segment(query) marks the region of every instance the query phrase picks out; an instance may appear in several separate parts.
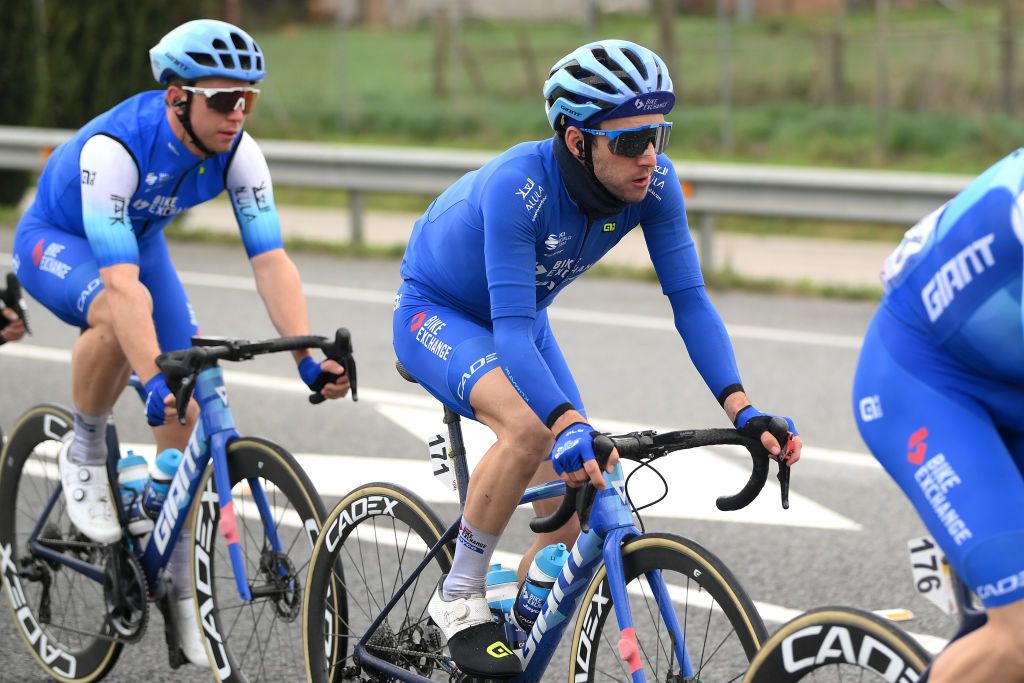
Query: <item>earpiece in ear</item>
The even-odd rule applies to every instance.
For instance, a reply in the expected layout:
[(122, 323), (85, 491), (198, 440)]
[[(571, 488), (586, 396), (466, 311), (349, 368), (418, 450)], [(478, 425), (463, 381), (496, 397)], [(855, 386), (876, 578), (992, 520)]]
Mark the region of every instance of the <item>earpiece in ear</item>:
[(582, 141), (578, 140), (576, 144), (577, 154), (577, 158), (581, 161), (585, 161), (584, 146)]
[(181, 99), (174, 102), (173, 105), (176, 108), (182, 108), (186, 106), (186, 100), (182, 99)]

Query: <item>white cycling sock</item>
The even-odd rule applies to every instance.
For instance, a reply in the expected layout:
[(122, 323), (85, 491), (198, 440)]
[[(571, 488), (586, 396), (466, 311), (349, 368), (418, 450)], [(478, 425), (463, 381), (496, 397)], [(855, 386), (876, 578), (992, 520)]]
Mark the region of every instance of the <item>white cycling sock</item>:
[(80, 465), (96, 465), (103, 464), (106, 460), (107, 455), (106, 442), (106, 427), (110, 412), (97, 416), (87, 415), (76, 407), (73, 412), (74, 418), (74, 438), (68, 453), (69, 460)]
[(477, 595), (484, 595), (486, 575), (499, 536), (483, 532), (475, 528), (463, 517), (458, 535), (452, 568), (444, 583), (443, 589), (444, 599)]
[(167, 570), (174, 586), (174, 596), (178, 601), (193, 596), (193, 584), (190, 560), (191, 556), (192, 537), (189, 531), (183, 529), (179, 536), (168, 561)]

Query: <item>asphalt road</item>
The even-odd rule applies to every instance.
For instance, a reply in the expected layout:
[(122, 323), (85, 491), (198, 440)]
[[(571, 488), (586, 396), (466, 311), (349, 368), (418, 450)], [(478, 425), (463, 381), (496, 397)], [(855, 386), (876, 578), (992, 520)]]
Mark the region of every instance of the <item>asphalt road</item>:
[[(774, 487), (744, 513), (719, 513), (708, 501), (743, 484), (742, 459), (727, 453), (680, 455), (664, 469), (671, 483), (671, 497), (644, 517), (648, 527), (685, 535), (712, 549), (737, 574), (772, 629), (801, 610), (826, 604), (846, 604), (868, 609), (907, 607), (918, 615), (906, 628), (924, 636), (948, 637), (954, 624), (913, 591), (905, 542), (924, 530), (896, 487), (865, 453), (851, 415), (850, 387), (860, 339), (873, 309), (871, 304), (731, 293), (711, 295), (731, 333), (745, 386), (760, 409), (793, 416), (807, 444), (804, 458), (793, 472), (793, 508), (783, 513)], [(453, 519), (457, 509), (430, 478), (425, 440), (442, 428), (440, 406), (394, 372), (391, 344), (391, 299), (398, 283), (397, 262), (352, 260), (306, 253), (293, 255), (307, 287), (313, 331), (325, 335), (342, 325), (353, 331), (362, 399), (310, 407), (288, 357), (260, 358), (238, 369), (228, 367), (227, 382), (239, 431), (270, 438), (320, 468), (315, 479), (328, 506), (361, 481), (388, 478), (396, 469), (387, 465), (400, 458), (414, 476), (418, 492), (438, 502), (442, 518)], [(553, 326), (575, 374), (595, 427), (615, 430), (630, 425), (659, 428), (728, 426), (723, 414), (693, 368), (672, 325), (668, 303), (655, 284), (584, 278), (561, 296), (552, 311)], [(202, 333), (255, 339), (276, 336), (253, 288), (242, 247), (174, 243), (172, 252), (200, 321)], [(34, 336), (0, 349), (0, 425), (8, 429), (20, 413), (39, 402), (70, 403), (68, 353), (76, 332), (36, 305), (31, 308)], [(156, 613), (143, 643), (128, 647), (107, 681), (197, 681), (197, 669), (168, 670)], [(45, 681), (20, 644), (9, 609), (0, 610), (0, 681)], [(124, 395), (115, 410), (121, 442), (146, 442), (147, 431), (136, 396)], [(519, 553), (528, 543), (526, 511), (520, 511), (502, 541), (500, 550)], [(0, 229), (0, 271), (9, 268), (11, 231)], [(486, 447), (486, 435), (470, 431), (470, 449)]]

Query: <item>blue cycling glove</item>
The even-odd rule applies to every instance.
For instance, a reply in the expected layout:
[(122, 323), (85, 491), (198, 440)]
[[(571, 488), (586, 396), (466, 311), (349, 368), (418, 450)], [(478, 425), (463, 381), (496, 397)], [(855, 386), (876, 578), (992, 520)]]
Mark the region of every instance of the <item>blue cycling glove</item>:
[(146, 394), (145, 410), (149, 426), (159, 426), (164, 424), (165, 420), (165, 399), (172, 394), (166, 383), (165, 376), (159, 372), (145, 383), (144, 390)]
[[(734, 424), (738, 431), (744, 435), (760, 441), (761, 435), (768, 430), (768, 425), (774, 415), (763, 413), (752, 406), (748, 404), (737, 413)], [(795, 436), (799, 434), (792, 419), (785, 416), (780, 416), (788, 423), (790, 433)], [(784, 451), (787, 444), (780, 444)]]
[(314, 384), (320, 376), (321, 372), (320, 364), (316, 361), (310, 355), (302, 359), (298, 366), (298, 371), (300, 376), (304, 383), (312, 389)]
[(593, 444), (593, 437), (599, 433), (590, 425), (584, 422), (578, 422), (570, 425), (560, 432), (557, 437), (551, 453), (552, 463), (557, 474), (561, 475), (577, 471), (583, 468), (584, 462), (596, 459)]

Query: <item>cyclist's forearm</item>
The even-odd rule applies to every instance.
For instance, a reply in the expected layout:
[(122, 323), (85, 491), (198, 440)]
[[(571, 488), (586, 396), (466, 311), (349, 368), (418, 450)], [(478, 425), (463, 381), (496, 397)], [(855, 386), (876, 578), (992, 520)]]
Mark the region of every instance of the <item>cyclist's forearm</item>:
[(152, 316), (152, 306), (149, 293), (138, 279), (138, 268), (130, 264), (119, 264), (102, 270), (112, 327), (120, 345), (131, 366), (144, 382), (159, 372), (154, 359), (160, 352)]
[[(283, 249), (276, 249), (254, 256), (251, 261), (257, 288), (273, 325), (281, 336), (305, 335), (309, 334), (309, 321), (307, 303), (303, 293), (301, 281), (297, 268)], [(312, 354), (307, 350), (292, 351), (296, 362)]]

